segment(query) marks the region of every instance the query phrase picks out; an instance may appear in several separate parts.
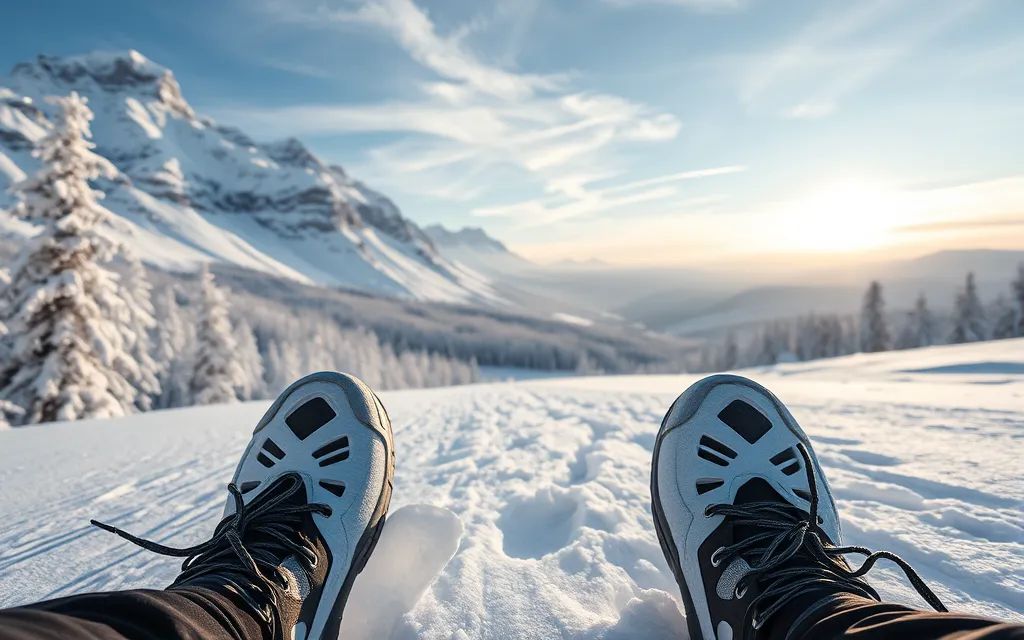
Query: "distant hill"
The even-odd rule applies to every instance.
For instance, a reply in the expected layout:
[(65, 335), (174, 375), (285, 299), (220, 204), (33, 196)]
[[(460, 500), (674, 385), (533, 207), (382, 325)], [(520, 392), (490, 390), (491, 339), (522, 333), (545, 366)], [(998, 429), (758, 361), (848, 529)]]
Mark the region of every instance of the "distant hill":
[(1017, 266), (1024, 262), (1024, 251), (965, 250), (940, 252), (913, 259), (861, 266), (853, 269), (816, 274), (813, 284), (784, 284), (753, 287), (738, 292), (725, 286), (716, 297), (713, 290), (694, 290), (691, 282), (631, 300), (614, 310), (627, 320), (641, 323), (652, 329), (680, 335), (690, 335), (776, 319), (789, 318), (813, 312), (846, 314), (858, 312), (864, 291), (869, 282), (876, 279), (883, 283), (888, 310), (897, 311), (909, 308), (921, 292), (927, 296), (933, 309), (948, 310), (968, 271), (975, 273), (980, 294), (986, 301), (1008, 291), (1008, 284), (1017, 272)]
[(931, 254), (915, 259), (890, 263), (880, 270), (879, 276), (883, 279), (906, 279), (949, 280), (962, 281), (967, 272), (974, 272), (979, 282), (996, 283), (1004, 283), (1012, 278), (1019, 265), (1024, 264), (1024, 251), (1002, 250), (948, 250)]

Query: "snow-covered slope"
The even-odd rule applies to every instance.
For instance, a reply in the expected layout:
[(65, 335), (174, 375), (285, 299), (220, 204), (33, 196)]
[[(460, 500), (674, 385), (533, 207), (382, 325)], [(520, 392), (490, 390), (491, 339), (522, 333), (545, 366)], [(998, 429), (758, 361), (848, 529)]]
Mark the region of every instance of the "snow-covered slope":
[[(666, 406), (694, 379), (683, 375), (550, 380), (383, 394), (394, 421), (398, 459), (392, 517), (377, 552), (355, 586), (351, 605), (342, 630), (346, 638), (412, 637), (433, 638), (686, 638), (678, 592), (658, 546), (649, 511), (649, 462), (656, 432)], [(836, 359), (748, 372), (784, 398), (811, 438), (834, 488), (848, 542), (893, 550), (909, 560), (952, 609), (1024, 621), (1024, 436), (1024, 340)], [(88, 590), (165, 585), (176, 575), (177, 561), (143, 552), (87, 526), (91, 516), (171, 544), (198, 543), (212, 532), (224, 502), (223, 486), (266, 403), (168, 411), (117, 421), (37, 426), (0, 434), (0, 606)], [(884, 568), (870, 574), (883, 597), (924, 606), (897, 573)]]
[[(70, 58), (39, 57), (35, 62), (16, 65), (8, 77), (0, 79), (0, 209), (11, 203), (5, 188), (37, 167), (30, 150), (50, 125), (50, 107), (43, 98), (77, 91), (88, 98), (96, 117), (92, 127), (98, 152), (113, 162), (122, 174), (115, 181), (98, 185), (107, 193), (105, 205), (128, 222), (124, 232), (146, 260), (162, 267), (187, 268), (202, 260), (217, 260), (300, 280), (420, 299), (486, 302), (498, 301), (488, 279), (441, 256), (425, 233), (403, 216), (390, 200), (347, 175), (340, 167), (325, 163), (294, 138), (261, 145), (239, 130), (219, 124), (195, 112), (183, 96), (172, 73), (133, 51), (121, 53), (96, 53)], [(25, 231), (4, 215), (0, 225), (10, 231)]]

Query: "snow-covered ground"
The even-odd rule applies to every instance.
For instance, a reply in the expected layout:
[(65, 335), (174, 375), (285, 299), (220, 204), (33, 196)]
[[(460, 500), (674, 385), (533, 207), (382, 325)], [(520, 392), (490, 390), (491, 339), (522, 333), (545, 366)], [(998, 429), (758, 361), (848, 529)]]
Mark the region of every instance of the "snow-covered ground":
[[(343, 637), (510, 638), (680, 638), (686, 635), (678, 593), (655, 538), (649, 507), (649, 463), (656, 430), (668, 403), (694, 379), (685, 375), (647, 377), (567, 378), (382, 395), (395, 424), (398, 461), (392, 516), (376, 554), (356, 584), (343, 627)], [(914, 564), (952, 609), (1024, 621), (1024, 403), (1024, 340), (819, 361), (746, 372), (778, 392), (809, 433), (836, 493), (848, 542), (896, 551)], [(224, 504), (224, 486), (265, 403), (169, 411), (116, 421), (43, 426), (0, 432), (0, 607), (88, 590), (165, 585), (175, 576), (177, 561), (143, 552), (87, 525), (91, 516), (171, 544), (191, 544), (209, 536)], [(889, 569), (873, 572), (872, 581), (887, 598), (924, 606), (908, 586)]]

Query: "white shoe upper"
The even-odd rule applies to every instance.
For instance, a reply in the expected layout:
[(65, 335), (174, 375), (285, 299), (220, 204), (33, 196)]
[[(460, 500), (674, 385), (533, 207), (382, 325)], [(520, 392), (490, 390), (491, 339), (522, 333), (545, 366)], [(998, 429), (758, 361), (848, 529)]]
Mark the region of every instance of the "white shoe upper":
[[(327, 504), (332, 515), (310, 514), (332, 559), (312, 619), (299, 621), (291, 631), (298, 640), (320, 638), (327, 632), (337, 634), (341, 611), (339, 600), (345, 598), (355, 576), (362, 568), (375, 542), (374, 531), (385, 515), (390, 497), (394, 463), (394, 446), (389, 419), (380, 402), (369, 388), (355, 377), (336, 373), (317, 373), (296, 382), (280, 396), (259, 423), (231, 481), (242, 490), (245, 504), (249, 504), (284, 474), (298, 473), (304, 482), (307, 502)], [(303, 575), (296, 563), (281, 566), (295, 577), (294, 592), (302, 599), (310, 593), (307, 575)], [(229, 498), (224, 516), (234, 514), (235, 506)]]
[[(708, 378), (693, 385), (674, 403), (662, 425), (655, 451), (653, 490), (656, 510), (660, 510), (662, 544), (672, 544), (680, 565), (673, 568), (683, 592), (691, 635), (699, 633), (704, 639), (742, 637), (741, 632), (714, 610), (736, 597), (735, 585), (750, 568), (743, 559), (735, 558), (714, 581), (714, 594), (702, 574), (701, 548), (713, 533), (723, 524), (723, 516), (705, 516), (705, 509), (714, 504), (734, 504), (739, 489), (753, 478), (761, 478), (785, 500), (802, 510), (809, 508), (807, 478), (795, 445), (802, 441), (811, 455), (820, 501), (821, 528), (835, 544), (841, 544), (839, 521), (831, 494), (806, 437), (788, 410), (768, 390), (742, 377), (721, 375)], [(703, 566), (707, 569), (708, 559), (704, 557)]]

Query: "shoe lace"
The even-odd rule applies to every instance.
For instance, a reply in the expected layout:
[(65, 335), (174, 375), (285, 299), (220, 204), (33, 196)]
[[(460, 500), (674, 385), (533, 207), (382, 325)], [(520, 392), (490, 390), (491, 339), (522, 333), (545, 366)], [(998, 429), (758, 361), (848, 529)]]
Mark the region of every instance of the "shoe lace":
[[(94, 520), (90, 521), (92, 525), (116, 535), (144, 549), (165, 556), (185, 558), (181, 567), (182, 571), (171, 587), (213, 575), (233, 587), (240, 596), (251, 601), (249, 587), (254, 588), (266, 598), (270, 607), (276, 608), (278, 603), (276, 587), (286, 589), (288, 584), (279, 567), (282, 559), (293, 553), (303, 559), (307, 566), (314, 570), (318, 562), (316, 550), (305, 536), (298, 533), (304, 513), (317, 513), (330, 517), (331, 507), (323, 503), (301, 504), (287, 504), (288, 500), (304, 486), (297, 476), (286, 476), (281, 480), (291, 482), (284, 490), (266, 489), (266, 500), (258, 498), (248, 505), (244, 503), (242, 493), (234, 483), (228, 484), (228, 490), (234, 501), (235, 513), (220, 522), (212, 538), (192, 547), (175, 548), (136, 536), (116, 527)], [(266, 623), (271, 621), (273, 612), (250, 602)]]
[[(910, 583), (926, 602), (937, 611), (947, 611), (944, 605), (909, 564), (897, 555), (886, 551), (872, 552), (863, 546), (834, 546), (820, 527), (822, 521), (818, 514), (819, 498), (810, 457), (803, 444), (798, 442), (797, 449), (802, 457), (810, 491), (810, 509), (806, 512), (787, 502), (777, 501), (759, 501), (739, 505), (723, 504), (710, 505), (704, 512), (708, 517), (719, 515), (733, 519), (733, 527), (751, 526), (758, 532), (732, 545), (720, 548), (711, 556), (714, 566), (742, 557), (751, 568), (736, 584), (735, 595), (742, 599), (751, 581), (757, 581), (762, 589), (749, 605), (752, 609), (752, 627), (759, 629), (786, 605), (802, 595), (829, 588), (856, 593), (875, 600), (881, 600), (876, 591), (861, 579), (880, 559), (888, 559), (900, 567)], [(842, 557), (848, 554), (864, 555), (865, 559), (859, 568), (853, 570)], [(786, 563), (802, 550), (815, 562)]]

